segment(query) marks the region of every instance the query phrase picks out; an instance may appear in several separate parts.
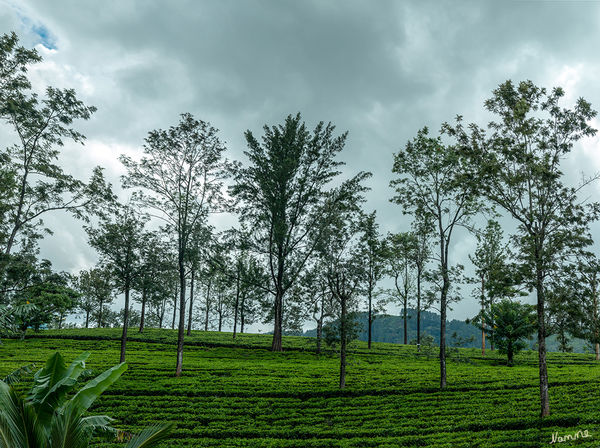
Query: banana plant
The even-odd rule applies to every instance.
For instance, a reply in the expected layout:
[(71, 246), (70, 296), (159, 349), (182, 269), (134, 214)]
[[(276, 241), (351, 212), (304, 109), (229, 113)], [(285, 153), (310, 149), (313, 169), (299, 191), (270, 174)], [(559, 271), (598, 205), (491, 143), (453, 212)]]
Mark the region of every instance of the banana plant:
[[(12, 386), (0, 380), (0, 448), (87, 448), (93, 436), (101, 432), (118, 432), (111, 425), (112, 418), (102, 415), (87, 415), (87, 411), (94, 401), (126, 371), (127, 367), (125, 363), (118, 364), (97, 376), (71, 395), (76, 387), (78, 378), (85, 370), (85, 362), (91, 353), (86, 352), (77, 357), (68, 367), (60, 354), (56, 352), (47, 361), (44, 367), (35, 374), (34, 383), (30, 391), (24, 396), (15, 391)], [(147, 428), (128, 442), (125, 448), (144, 448), (153, 446), (167, 437), (172, 428), (172, 424), (162, 424)]]

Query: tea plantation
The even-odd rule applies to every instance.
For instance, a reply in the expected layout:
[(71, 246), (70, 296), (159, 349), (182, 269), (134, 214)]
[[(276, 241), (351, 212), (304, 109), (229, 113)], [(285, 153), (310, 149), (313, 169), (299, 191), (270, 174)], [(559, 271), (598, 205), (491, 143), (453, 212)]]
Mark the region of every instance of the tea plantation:
[[(285, 353), (271, 353), (269, 335), (241, 335), (234, 342), (228, 333), (196, 332), (186, 340), (183, 377), (174, 379), (176, 333), (168, 330), (147, 330), (142, 336), (133, 331), (128, 347), (128, 370), (117, 383), (103, 394), (92, 412), (116, 418), (115, 426), (132, 431), (160, 421), (174, 421), (177, 426), (165, 447), (308, 447), (541, 447), (550, 445), (553, 433), (564, 436), (586, 429), (590, 437), (555, 444), (559, 446), (600, 446), (600, 364), (587, 354), (549, 354), (551, 417), (538, 419), (537, 353), (526, 352), (518, 356), (514, 367), (506, 367), (496, 352), (483, 358), (477, 349), (458, 349), (448, 363), (448, 389), (442, 392), (438, 387), (439, 375), (435, 349), (418, 357), (414, 346), (375, 344), (370, 352), (364, 343), (353, 343), (348, 367), (347, 388), (341, 392), (337, 387), (339, 362), (334, 353), (314, 354), (314, 338), (284, 337)], [(92, 351), (87, 366), (96, 374), (119, 362), (119, 329), (48, 331), (30, 335), (25, 341), (3, 340), (0, 346), (0, 378), (22, 365), (33, 363), (40, 367), (48, 356), (58, 349), (68, 362), (83, 351)], [(119, 447), (119, 443), (98, 441), (97, 447)]]

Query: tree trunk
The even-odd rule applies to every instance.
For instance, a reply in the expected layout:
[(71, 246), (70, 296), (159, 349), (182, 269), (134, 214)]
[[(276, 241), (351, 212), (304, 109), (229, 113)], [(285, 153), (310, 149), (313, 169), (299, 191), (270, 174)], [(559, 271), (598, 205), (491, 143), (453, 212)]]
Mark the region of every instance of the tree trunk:
[(600, 344), (598, 343), (596, 343), (595, 346), (595, 352), (596, 356), (595, 358), (597, 361), (600, 360)]
[(421, 317), (421, 273), (420, 268), (417, 273), (417, 351), (420, 352), (420, 342), (421, 334), (420, 327), (421, 321), (420, 323)]
[(190, 286), (190, 295), (189, 314), (188, 316), (187, 335), (191, 337), (192, 323), (193, 301), (194, 299), (194, 286), (195, 270), (192, 269), (191, 273)]
[(218, 332), (222, 332), (223, 312), (223, 294), (221, 291), (219, 294), (218, 312), (219, 316), (218, 321)]
[(240, 333), (244, 333), (245, 315), (245, 294), (242, 295), (242, 296), (240, 308)]
[(204, 331), (208, 331), (209, 318), (210, 302), (210, 295), (212, 280), (212, 278), (209, 278), (209, 281), (207, 287), (206, 299), (205, 304), (206, 304), (205, 313), (205, 320)]
[(440, 298), (440, 350), (439, 354), (440, 364), (440, 388), (445, 390), (447, 381), (446, 374), (446, 325), (447, 303), (447, 295), (450, 284), (448, 270), (448, 248), (442, 232), (440, 232), (441, 266), (441, 270), (443, 282)]
[(144, 329), (145, 319), (145, 315), (146, 303), (147, 295), (146, 288), (144, 285), (142, 288), (142, 303), (140, 320), (139, 333), (142, 333)]
[[(368, 296), (368, 349), (371, 349), (372, 339), (372, 325), (373, 321), (372, 316), (372, 281), (370, 277), (369, 279)], [(319, 343), (320, 345), (320, 340)]]
[(124, 317), (123, 328), (121, 340), (120, 363), (125, 362), (125, 358), (127, 338), (127, 334), (129, 319), (129, 302), (130, 290), (129, 279), (127, 279), (125, 285), (125, 296)]
[(89, 317), (90, 313), (89, 308), (86, 312), (86, 316), (85, 327), (87, 330), (89, 327)]
[(102, 320), (103, 316), (103, 301), (101, 298), (100, 302), (100, 306), (98, 320), (98, 327), (101, 328), (102, 328), (103, 324)]
[(346, 312), (347, 314), (346, 305), (347, 305), (345, 295), (340, 295), (341, 309), (340, 334), (340, 381), (339, 385), (340, 389), (345, 388), (346, 370)]
[(177, 308), (177, 304), (178, 294), (180, 297), (181, 293), (176, 287), (176, 291), (174, 299), (173, 308), (174, 306), (173, 312), (171, 329), (174, 329), (175, 327), (176, 316)]
[(485, 356), (485, 325), (484, 321), (485, 301), (485, 278), (483, 274), (481, 276), (481, 296), (480, 298), (481, 302), (482, 318), (481, 316), (482, 330), (482, 356)]
[[(538, 349), (539, 367), (540, 393), (541, 417), (550, 415), (549, 402), (549, 386), (546, 360), (545, 329), (545, 297), (543, 287), (543, 275), (541, 267), (538, 265), (536, 269), (537, 311), (538, 325)], [(536, 257), (539, 261), (540, 256), (539, 252), (536, 248)]]
[(180, 312), (179, 317), (178, 335), (177, 348), (177, 352), (176, 371), (175, 376), (180, 377), (182, 372), (183, 352), (185, 325), (185, 292), (186, 288), (185, 281), (185, 267), (183, 261), (183, 253), (181, 253), (179, 263), (179, 275), (180, 285), (179, 308)]
[(282, 352), (282, 316), (283, 294), (279, 288), (275, 296), (274, 313), (274, 328), (272, 346), (272, 352)]
[(407, 315), (408, 301), (408, 263), (407, 261), (405, 264), (405, 271), (404, 294), (403, 302), (404, 324), (404, 345), (408, 345), (408, 333), (407, 329), (408, 317)]
[(407, 308), (407, 298), (405, 295), (403, 306), (404, 311), (403, 309), (404, 317), (403, 315), (404, 323), (404, 332), (403, 330), (404, 336), (404, 345), (408, 345), (407, 321), (408, 323)]
[(235, 339), (236, 335), (237, 328), (238, 312), (239, 305), (240, 287), (240, 276), (239, 271), (237, 276), (236, 283), (236, 297), (234, 309), (234, 316), (233, 335), (233, 339)]
[(321, 352), (322, 338), (322, 331), (324, 316), (324, 295), (321, 300), (320, 315), (319, 319), (317, 319), (317, 343), (316, 354), (320, 354)]
[(509, 366), (513, 366), (513, 345), (512, 341), (509, 340), (508, 342), (507, 349), (507, 365)]

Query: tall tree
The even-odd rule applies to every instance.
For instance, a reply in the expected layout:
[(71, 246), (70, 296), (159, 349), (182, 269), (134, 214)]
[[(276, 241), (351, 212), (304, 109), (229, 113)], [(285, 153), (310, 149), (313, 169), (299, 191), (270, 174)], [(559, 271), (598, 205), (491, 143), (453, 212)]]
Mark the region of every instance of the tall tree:
[(319, 246), (319, 254), (325, 267), (328, 286), (333, 298), (337, 303), (337, 330), (336, 338), (340, 345), (340, 366), (339, 387), (344, 388), (346, 383), (347, 345), (353, 333), (353, 312), (358, 308), (358, 297), (368, 279), (367, 269), (363, 257), (365, 249), (361, 240), (361, 211), (358, 204), (363, 201), (362, 194), (365, 189), (356, 182), (355, 198), (353, 206), (336, 207), (331, 213), (331, 217), (326, 228)]
[(110, 188), (105, 182), (100, 168), (96, 167), (89, 182), (85, 183), (66, 173), (57, 163), (60, 153), (59, 149), (67, 139), (82, 144), (86, 137), (71, 126), (75, 120), (88, 120), (97, 108), (87, 106), (77, 98), (74, 90), (48, 87), (44, 98), (30, 92), (31, 85), (26, 75), (28, 66), (42, 59), (35, 50), (28, 50), (18, 46), (18, 40), (14, 34), (0, 36), (0, 119), (8, 123), (16, 138), (16, 143), (0, 151), (0, 158), (3, 162), (0, 171), (0, 177), (5, 181), (0, 188), (0, 196), (4, 202), (0, 208), (3, 218), (0, 222), (0, 250), (5, 256), (11, 253), (20, 237), (38, 239), (45, 230), (42, 218), (50, 212), (57, 210), (66, 210), (76, 217), (85, 219), (107, 199), (112, 199)]
[[(498, 222), (493, 220), (489, 220), (484, 230), (476, 234), (477, 242), (477, 246), (473, 255), (469, 255), (469, 258), (475, 267), (475, 272), (478, 277), (477, 281), (480, 287), (479, 292), (479, 299), (482, 313), (481, 317), (483, 320), (483, 312), (494, 304), (494, 300), (500, 294), (504, 295), (501, 291), (505, 285), (504, 279), (505, 275), (506, 260), (506, 248), (503, 243), (503, 232)], [(482, 355), (485, 356), (485, 338), (486, 332), (493, 332), (494, 325), (493, 322), (489, 328), (485, 328), (482, 321)]]
[(125, 358), (130, 302), (130, 293), (140, 272), (140, 260), (145, 219), (135, 213), (129, 205), (115, 208), (112, 217), (106, 216), (101, 219), (98, 227), (87, 227), (90, 245), (96, 249), (100, 255), (101, 263), (111, 272), (114, 283), (118, 291), (123, 292), (125, 297), (123, 326), (121, 339), (120, 362), (124, 362)]
[(111, 304), (114, 299), (110, 271), (102, 267), (98, 267), (88, 270), (84, 270), (80, 272), (78, 280), (78, 290), (81, 295), (79, 309), (85, 313), (85, 327), (88, 328), (90, 323), (90, 318), (97, 317), (97, 325), (99, 328), (103, 327), (103, 313), (106, 306)]
[(429, 137), (428, 128), (423, 128), (412, 141), (408, 142), (405, 148), (394, 156), (394, 163), (392, 171), (400, 177), (390, 182), (396, 193), (391, 201), (401, 205), (405, 213), (412, 213), (420, 219), (430, 222), (435, 226), (438, 246), (437, 258), (441, 283), (439, 292), (440, 328), (440, 385), (442, 389), (446, 387), (446, 323), (448, 295), (451, 284), (449, 250), (455, 230), (460, 226), (470, 226), (471, 217), (479, 211), (481, 206), (474, 191), (475, 186), (460, 153), (456, 147), (443, 145), (440, 138)]
[(550, 91), (536, 86), (530, 81), (524, 81), (516, 85), (507, 81), (494, 90), (492, 97), (485, 102), (485, 108), (499, 118), (489, 124), (489, 134), (474, 124), (465, 129), (460, 118), (454, 126), (446, 125), (447, 132), (455, 137), (478, 172), (477, 179), (482, 194), (516, 221), (517, 231), (513, 238), (527, 287), (537, 292), (538, 356), (541, 417), (550, 414), (545, 335), (545, 281), (564, 247), (588, 244), (587, 222), (597, 216), (598, 206), (593, 203), (588, 210), (582, 206), (578, 196), (580, 189), (592, 180), (586, 179), (577, 188), (564, 185), (560, 164), (578, 140), (597, 133), (588, 123), (597, 114), (583, 98), (578, 99), (573, 108), (563, 108), (559, 103), (565, 92), (559, 87)]
[(365, 260), (367, 264), (367, 282), (366, 286), (368, 321), (368, 348), (371, 348), (372, 339), (373, 307), (373, 295), (378, 281), (383, 277), (385, 265), (384, 243), (378, 229), (379, 226), (376, 221), (376, 213), (374, 210), (371, 214), (366, 215), (362, 223), (363, 234), (361, 236), (365, 250)]
[(225, 147), (218, 137), (217, 130), (208, 123), (194, 118), (190, 113), (181, 114), (180, 123), (167, 129), (151, 131), (145, 141), (143, 158), (137, 162), (123, 155), (120, 159), (129, 172), (123, 179), (124, 187), (145, 189), (136, 191), (136, 199), (142, 205), (152, 210), (153, 215), (165, 221), (176, 237), (177, 245), (179, 280), (179, 318), (176, 369), (176, 376), (180, 377), (182, 370), (186, 304), (186, 262), (193, 230), (204, 222), (209, 213), (218, 210), (223, 207), (222, 182), (225, 176), (225, 165), (222, 157)]
[[(323, 218), (317, 212), (330, 194), (328, 188), (333, 180), (340, 174), (339, 168), (343, 163), (335, 160), (336, 155), (344, 148), (347, 132), (335, 137), (333, 124), (319, 123), (311, 133), (298, 115), (286, 117), (284, 124), (270, 127), (265, 126), (262, 141), (257, 140), (250, 130), (245, 133), (248, 149), (245, 154), (249, 160), (248, 167), (236, 166), (234, 170), (235, 185), (229, 191), (240, 207), (240, 219), (247, 224), (252, 233), (252, 248), (266, 258), (271, 279), (269, 290), (273, 297), (273, 321), (274, 325), (272, 351), (281, 351), (284, 314), (284, 295), (298, 280), (306, 264), (315, 250), (322, 227)], [(337, 201), (347, 201), (345, 194), (336, 195)]]
[(415, 286), (414, 261), (416, 257), (417, 241), (415, 235), (410, 232), (403, 232), (395, 234), (389, 234), (386, 240), (386, 270), (389, 276), (393, 278), (395, 290), (389, 295), (402, 306), (403, 330), (403, 343), (408, 345), (408, 312), (409, 298)]
[(417, 351), (420, 352), (421, 332), (421, 312), (424, 307), (423, 298), (423, 292), (422, 288), (424, 279), (426, 275), (426, 268), (431, 256), (431, 242), (433, 234), (433, 228), (431, 223), (417, 218), (412, 222), (412, 232), (415, 238), (415, 247), (412, 253), (413, 257), (413, 262), (415, 267), (416, 295), (417, 347)]

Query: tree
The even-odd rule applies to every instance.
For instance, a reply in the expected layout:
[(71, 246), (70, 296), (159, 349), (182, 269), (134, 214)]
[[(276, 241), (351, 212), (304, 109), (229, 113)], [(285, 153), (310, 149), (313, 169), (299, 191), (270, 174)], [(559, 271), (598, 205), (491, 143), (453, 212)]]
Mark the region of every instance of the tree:
[(339, 387), (344, 389), (346, 381), (346, 352), (348, 343), (357, 332), (352, 331), (354, 325), (354, 312), (358, 306), (358, 296), (368, 278), (367, 267), (363, 260), (364, 247), (361, 247), (360, 234), (361, 230), (360, 226), (361, 212), (358, 204), (363, 201), (362, 196), (363, 189), (357, 184), (356, 196), (353, 206), (337, 208), (331, 212), (332, 215), (319, 246), (319, 254), (323, 261), (326, 271), (327, 282), (332, 296), (337, 303), (336, 310), (337, 325), (335, 325), (335, 339), (339, 341), (340, 347), (340, 368)]
[(466, 131), (459, 116), (456, 126), (445, 125), (446, 131), (457, 139), (458, 143), (476, 171), (476, 176), (482, 195), (513, 218), (517, 224), (517, 233), (512, 237), (528, 290), (536, 290), (537, 302), (538, 365), (539, 369), (541, 417), (550, 415), (545, 336), (545, 282), (563, 248), (586, 245), (589, 241), (587, 223), (598, 215), (598, 204), (583, 207), (577, 198), (581, 189), (594, 179), (585, 179), (577, 188), (564, 185), (560, 163), (571, 150), (575, 142), (597, 132), (588, 123), (596, 114), (588, 102), (580, 97), (572, 109), (562, 108), (559, 103), (565, 92), (559, 87), (549, 92), (527, 80), (515, 85), (509, 80), (494, 90), (492, 97), (485, 102), (485, 108), (500, 119), (488, 124), (490, 135), (473, 123)]
[[(26, 396), (21, 396), (17, 390), (4, 381), (0, 381), (0, 448), (23, 448), (38, 447), (61, 448), (85, 448), (89, 446), (94, 436), (101, 432), (109, 431), (114, 434), (118, 431), (110, 426), (110, 418), (106, 416), (86, 416), (87, 411), (97, 398), (120, 377), (127, 368), (126, 364), (122, 363), (107, 370), (87, 383), (68, 399), (67, 395), (75, 391), (78, 379), (85, 370), (85, 361), (89, 356), (89, 352), (82, 353), (67, 367), (61, 355), (57, 352), (46, 361), (45, 367), (35, 374), (33, 386)], [(151, 426), (128, 442), (126, 448), (149, 447), (166, 438), (172, 429), (172, 424)]]
[(367, 294), (368, 324), (368, 348), (371, 348), (372, 339), (373, 307), (373, 293), (377, 283), (383, 276), (385, 268), (385, 261), (384, 244), (378, 229), (378, 225), (375, 220), (376, 216), (376, 212), (374, 210), (371, 214), (367, 215), (362, 223), (363, 232), (362, 239), (365, 250), (364, 256), (368, 267), (367, 272), (368, 277), (366, 290)]
[(206, 264), (207, 263), (209, 243), (213, 237), (213, 230), (212, 226), (207, 226), (197, 225), (192, 231), (190, 238), (190, 249), (188, 253), (188, 265), (190, 281), (190, 292), (188, 318), (187, 331), (187, 336), (191, 335), (193, 313), (194, 297), (194, 291), (196, 276), (201, 264)]
[(31, 85), (26, 75), (28, 66), (42, 60), (36, 50), (28, 50), (18, 46), (18, 39), (14, 33), (0, 36), (0, 119), (8, 123), (14, 132), (17, 143), (4, 149), (0, 156), (3, 162), (0, 177), (6, 180), (0, 189), (0, 196), (5, 202), (0, 208), (3, 218), (0, 222), (0, 233), (1, 251), (5, 256), (11, 253), (19, 237), (36, 240), (42, 236), (41, 231), (51, 231), (43, 226), (42, 217), (55, 210), (65, 210), (78, 218), (87, 219), (90, 213), (98, 210), (105, 201), (112, 199), (111, 187), (105, 183), (101, 169), (96, 167), (89, 182), (85, 183), (64, 172), (57, 163), (60, 153), (59, 149), (67, 139), (82, 144), (86, 137), (71, 126), (75, 120), (88, 120), (97, 109), (78, 100), (74, 90), (47, 87), (45, 98), (41, 99), (37, 94), (29, 92)]
[(125, 298), (123, 327), (121, 341), (120, 362), (124, 362), (126, 348), (130, 302), (130, 293), (140, 272), (140, 253), (142, 248), (143, 230), (145, 223), (145, 218), (137, 215), (130, 206), (115, 208), (114, 217), (103, 217), (100, 221), (99, 228), (87, 227), (90, 245), (99, 252), (102, 264), (110, 271), (116, 288), (124, 294)]
[(441, 282), (439, 290), (440, 328), (440, 385), (442, 389), (446, 387), (446, 324), (447, 308), (451, 284), (449, 250), (455, 230), (460, 226), (470, 226), (472, 216), (481, 210), (481, 206), (475, 192), (475, 187), (465, 162), (456, 147), (443, 145), (440, 138), (429, 137), (428, 128), (423, 128), (412, 141), (408, 142), (405, 148), (394, 156), (394, 163), (392, 171), (400, 177), (390, 182), (397, 194), (391, 200), (403, 207), (404, 213), (413, 213), (417, 219), (430, 223), (436, 230), (437, 243), (439, 248), (437, 256), (439, 278)]
[(530, 305), (523, 304), (507, 299), (503, 299), (497, 303), (490, 305), (490, 308), (485, 310), (481, 313), (481, 321), (485, 324), (479, 325), (479, 318), (474, 321), (479, 328), (490, 327), (494, 327), (494, 332), (491, 337), (497, 345), (500, 353), (507, 355), (507, 364), (512, 367), (514, 355), (528, 346), (524, 339), (531, 337), (535, 331), (536, 325), (535, 307)]
[(549, 280), (546, 292), (548, 304), (548, 309), (546, 323), (547, 329), (546, 334), (557, 334), (561, 351), (572, 351), (572, 346), (569, 345), (569, 336), (578, 337), (594, 345), (596, 360), (600, 360), (600, 302), (598, 298), (600, 291), (600, 263), (593, 252), (580, 251), (577, 258), (569, 263), (566, 257), (562, 257), (564, 262)]
[(408, 311), (409, 297), (414, 287), (414, 265), (415, 253), (417, 249), (417, 240), (414, 234), (408, 232), (389, 234), (386, 240), (386, 259), (387, 263), (386, 270), (389, 276), (393, 277), (395, 290), (389, 296), (396, 298), (402, 306), (404, 333), (403, 343), (408, 345)]
[[(477, 242), (477, 247), (474, 254), (468, 256), (475, 267), (475, 271), (478, 279), (474, 281), (480, 283), (479, 299), (482, 312), (494, 304), (494, 299), (513, 295), (507, 290), (510, 286), (507, 281), (506, 274), (507, 270), (506, 261), (506, 248), (503, 244), (503, 232), (498, 222), (493, 220), (488, 220), (486, 227), (483, 231), (476, 234)], [(485, 336), (487, 332), (493, 333), (494, 323), (488, 328), (482, 328), (482, 355), (485, 356)]]
[(154, 216), (163, 220), (176, 237), (177, 247), (177, 261), (179, 276), (179, 318), (176, 369), (176, 376), (180, 377), (182, 370), (185, 321), (186, 289), (186, 262), (193, 230), (204, 222), (208, 214), (223, 208), (222, 182), (225, 177), (225, 164), (221, 158), (225, 148), (217, 136), (217, 130), (208, 123), (194, 118), (190, 113), (182, 114), (179, 124), (168, 129), (151, 131), (145, 141), (143, 158), (137, 162), (123, 155), (120, 159), (129, 172), (122, 180), (125, 188), (142, 188), (145, 192), (138, 190), (134, 196), (139, 204), (152, 210)]
[(20, 323), (23, 335), (27, 329), (31, 327), (38, 332), (41, 327), (56, 321), (58, 329), (60, 329), (66, 314), (75, 308), (79, 296), (77, 292), (69, 287), (67, 276), (63, 273), (61, 274), (53, 273), (48, 275), (40, 282), (32, 286), (23, 297), (23, 300), (34, 305), (36, 307), (20, 319)]
[(85, 314), (85, 327), (89, 328), (90, 317), (96, 317), (97, 321), (97, 325), (100, 329), (103, 325), (103, 312), (106, 305), (110, 305), (115, 298), (112, 294), (113, 288), (111, 281), (111, 272), (107, 269), (102, 267), (99, 267), (81, 271), (78, 280), (78, 290), (80, 294), (80, 303), (79, 307)]
[(144, 329), (146, 316), (146, 307), (150, 299), (153, 295), (158, 296), (165, 294), (165, 289), (161, 282), (161, 278), (165, 278), (164, 274), (172, 268), (170, 249), (167, 244), (163, 241), (159, 232), (146, 232), (141, 238), (139, 275), (135, 278), (134, 283), (135, 288), (140, 294), (138, 300), (141, 304), (139, 327), (139, 332), (142, 333)]
[(417, 344), (417, 351), (420, 352), (421, 346), (421, 311), (423, 308), (423, 297), (422, 284), (423, 280), (426, 276), (426, 267), (431, 257), (431, 242), (433, 230), (431, 224), (423, 220), (415, 219), (412, 224), (412, 232), (415, 238), (415, 244), (414, 251), (412, 252), (415, 269), (416, 291), (416, 302), (417, 336), (416, 340)]
[[(269, 127), (265, 126), (262, 142), (258, 141), (249, 129), (245, 134), (249, 150), (245, 152), (250, 164), (245, 168), (238, 164), (233, 169), (235, 183), (230, 190), (240, 209), (240, 217), (252, 233), (252, 249), (267, 259), (267, 270), (271, 278), (268, 290), (273, 296), (273, 351), (282, 351), (282, 334), (284, 315), (284, 295), (297, 282), (314, 251), (323, 227), (323, 217), (317, 212), (331, 195), (327, 188), (340, 173), (339, 168), (343, 163), (335, 160), (336, 155), (344, 148), (347, 132), (335, 137), (333, 124), (319, 123), (311, 134), (298, 115), (288, 116), (282, 125)], [(335, 200), (346, 201), (346, 195), (338, 194)]]

